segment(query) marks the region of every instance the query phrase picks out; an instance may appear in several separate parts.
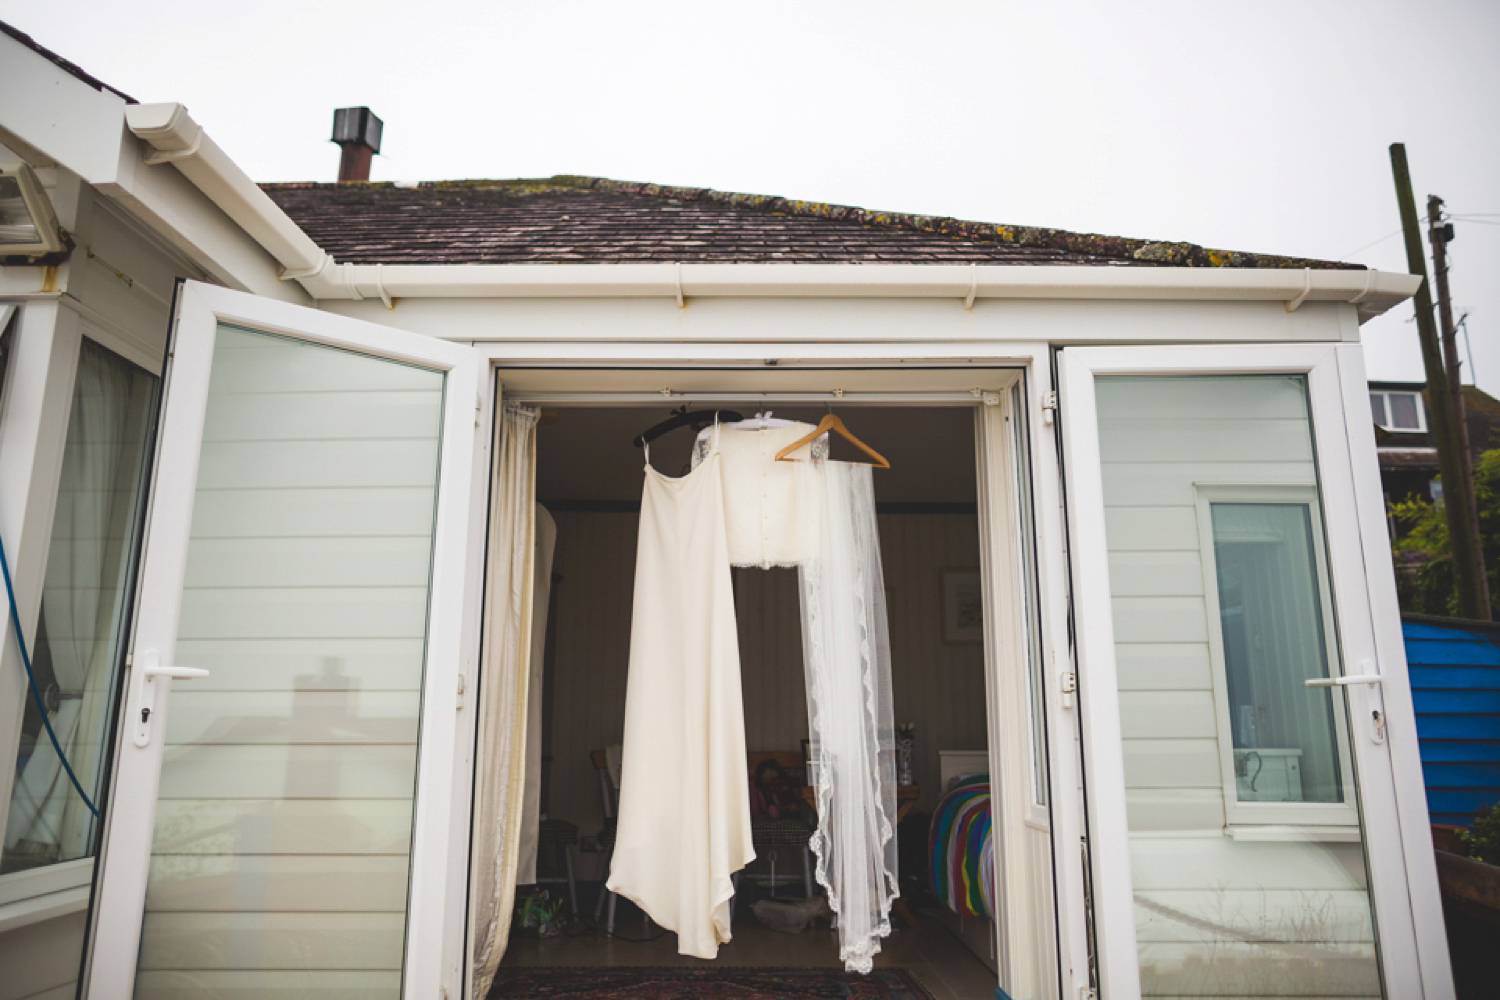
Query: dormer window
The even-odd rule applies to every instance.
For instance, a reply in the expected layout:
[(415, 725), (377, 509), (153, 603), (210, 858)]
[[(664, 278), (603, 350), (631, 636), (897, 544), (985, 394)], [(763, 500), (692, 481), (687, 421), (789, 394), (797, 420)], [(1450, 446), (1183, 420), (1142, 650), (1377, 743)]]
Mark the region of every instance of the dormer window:
[(1396, 432), (1427, 432), (1425, 413), (1420, 393), (1409, 391), (1370, 391), (1370, 397), (1374, 423), (1383, 429)]

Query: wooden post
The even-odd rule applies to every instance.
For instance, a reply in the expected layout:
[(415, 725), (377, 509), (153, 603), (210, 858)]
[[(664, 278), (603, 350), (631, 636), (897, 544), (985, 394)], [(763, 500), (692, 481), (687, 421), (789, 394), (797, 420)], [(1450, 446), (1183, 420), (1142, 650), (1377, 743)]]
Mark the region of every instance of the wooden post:
[(1392, 143), (1390, 153), (1410, 272), (1424, 279), (1415, 296), (1416, 319), (1427, 381), (1428, 413), (1443, 483), (1443, 503), (1448, 523), (1452, 564), (1460, 616), (1485, 621), (1492, 620), (1473, 490), (1463, 475), (1468, 453), (1458, 445), (1453, 396), (1436, 329), (1418, 218), (1403, 143)]
[(1475, 501), (1475, 514), (1469, 527), (1473, 536), (1467, 541), (1474, 551), (1477, 564), (1479, 596), (1485, 609), (1490, 607), (1487, 575), (1477, 513), (1477, 498), (1474, 485), (1473, 462), (1468, 431), (1460, 361), (1449, 291), (1446, 251), (1451, 225), (1441, 223), (1443, 200), (1431, 194), (1428, 200), (1428, 222), (1434, 269), (1433, 279), (1436, 293), (1445, 373), (1450, 395), (1451, 414), (1450, 423), (1466, 495)]

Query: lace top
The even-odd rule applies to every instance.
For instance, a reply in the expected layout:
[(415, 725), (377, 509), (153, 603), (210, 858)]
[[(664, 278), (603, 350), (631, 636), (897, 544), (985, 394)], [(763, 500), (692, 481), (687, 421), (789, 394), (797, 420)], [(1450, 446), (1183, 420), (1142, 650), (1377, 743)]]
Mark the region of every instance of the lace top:
[[(734, 566), (764, 568), (797, 566), (799, 562), (799, 536), (793, 463), (774, 460), (780, 450), (816, 429), (810, 423), (794, 422), (786, 426), (754, 430), (739, 430), (728, 424), (720, 429), (719, 449), (721, 454), (730, 563)], [(826, 434), (793, 453), (794, 459), (826, 458), (830, 449)], [(710, 435), (703, 435), (695, 444), (691, 463), (695, 469), (712, 449)]]

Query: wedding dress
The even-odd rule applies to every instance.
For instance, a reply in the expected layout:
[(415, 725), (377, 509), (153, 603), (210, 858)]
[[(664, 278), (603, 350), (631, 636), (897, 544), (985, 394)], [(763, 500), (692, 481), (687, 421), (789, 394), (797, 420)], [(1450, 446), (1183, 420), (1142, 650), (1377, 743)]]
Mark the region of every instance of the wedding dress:
[(616, 840), (607, 888), (635, 902), (658, 924), (677, 933), (679, 953), (711, 960), (731, 937), (729, 903), (734, 890), (730, 876), (754, 859), (745, 772), (746, 751), (738, 642), (726, 531), (722, 459), (716, 446), (694, 470), (679, 478), (666, 477), (650, 466), (648, 445), (637, 551)]

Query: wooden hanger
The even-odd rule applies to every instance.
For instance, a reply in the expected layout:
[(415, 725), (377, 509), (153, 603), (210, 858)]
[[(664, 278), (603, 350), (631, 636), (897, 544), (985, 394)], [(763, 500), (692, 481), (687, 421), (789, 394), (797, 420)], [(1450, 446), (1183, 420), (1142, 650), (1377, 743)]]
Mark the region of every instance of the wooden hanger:
[(853, 444), (873, 460), (873, 468), (891, 469), (889, 461), (850, 432), (842, 420), (836, 415), (830, 413), (825, 415), (814, 430), (800, 439), (780, 450), (775, 457), (777, 461), (788, 460), (791, 453), (823, 434), (832, 430)]

